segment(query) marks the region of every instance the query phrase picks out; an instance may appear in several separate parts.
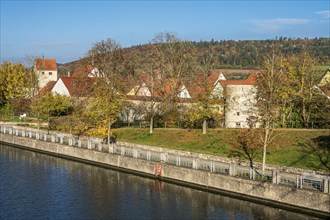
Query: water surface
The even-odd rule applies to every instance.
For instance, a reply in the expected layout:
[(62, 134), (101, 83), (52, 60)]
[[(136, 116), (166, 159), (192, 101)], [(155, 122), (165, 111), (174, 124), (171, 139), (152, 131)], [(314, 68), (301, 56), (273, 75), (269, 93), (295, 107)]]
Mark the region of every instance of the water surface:
[(0, 219), (135, 219), (312, 219), (309, 216), (271, 207), (185, 187), (141, 177), (121, 172), (45, 155), (0, 144)]

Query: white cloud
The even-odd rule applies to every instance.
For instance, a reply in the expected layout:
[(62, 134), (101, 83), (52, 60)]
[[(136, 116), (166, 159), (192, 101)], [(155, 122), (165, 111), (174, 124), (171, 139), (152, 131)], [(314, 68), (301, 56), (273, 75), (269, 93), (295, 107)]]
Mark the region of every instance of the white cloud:
[(330, 11), (328, 10), (324, 10), (326, 11), (319, 11), (314, 13), (317, 14), (321, 16), (323, 17), (321, 18), (328, 19), (330, 18)]
[(254, 27), (253, 26), (254, 31), (261, 33), (270, 33), (277, 32), (277, 31), (285, 29), (292, 26), (297, 25), (305, 24), (310, 22), (311, 21), (307, 19), (295, 18), (276, 18), (272, 19), (258, 19), (248, 20), (248, 22), (252, 24)]

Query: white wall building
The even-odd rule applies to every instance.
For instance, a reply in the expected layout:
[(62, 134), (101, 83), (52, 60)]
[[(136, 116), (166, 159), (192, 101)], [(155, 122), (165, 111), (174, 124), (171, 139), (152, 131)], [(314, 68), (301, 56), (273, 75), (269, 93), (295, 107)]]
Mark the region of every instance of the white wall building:
[(57, 81), (58, 77), (56, 60), (54, 59), (35, 59), (34, 67), (34, 71), (37, 77), (38, 81), (38, 85), (40, 89), (44, 87), (48, 82), (53, 81)]

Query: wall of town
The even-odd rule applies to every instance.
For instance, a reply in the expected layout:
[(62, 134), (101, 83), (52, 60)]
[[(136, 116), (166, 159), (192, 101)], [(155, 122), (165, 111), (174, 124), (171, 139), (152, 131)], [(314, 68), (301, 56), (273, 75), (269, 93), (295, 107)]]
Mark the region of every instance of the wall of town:
[(0, 141), (18, 146), (59, 156), (87, 162), (89, 163), (129, 170), (129, 171), (155, 177), (178, 182), (204, 188), (213, 191), (220, 191), (229, 193), (233, 193), (236, 197), (251, 200), (257, 200), (279, 206), (285, 206), (294, 209), (330, 217), (330, 194), (313, 191), (296, 189), (290, 187), (273, 184), (266, 182), (260, 182), (212, 173), (204, 171), (175, 166), (168, 164), (153, 162), (130, 157), (87, 149), (74, 147), (57, 143), (49, 142), (6, 134), (0, 133)]
[(226, 128), (248, 128), (247, 119), (250, 116), (256, 116), (256, 111), (254, 106), (255, 100), (255, 87), (252, 85), (226, 85), (225, 90), (226, 103), (225, 116), (225, 124)]

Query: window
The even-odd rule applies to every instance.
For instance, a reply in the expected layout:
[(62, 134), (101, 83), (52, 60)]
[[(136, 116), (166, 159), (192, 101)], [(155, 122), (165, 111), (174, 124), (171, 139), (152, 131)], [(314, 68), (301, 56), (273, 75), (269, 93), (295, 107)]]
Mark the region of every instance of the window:
[(240, 128), (241, 127), (241, 123), (240, 122), (236, 122), (236, 128)]
[(240, 112), (237, 112), (237, 116), (241, 115), (240, 114)]
[(42, 75), (46, 74), (44, 73), (46, 72), (42, 72)]
[(49, 72), (49, 75), (52, 75), (52, 72)]

